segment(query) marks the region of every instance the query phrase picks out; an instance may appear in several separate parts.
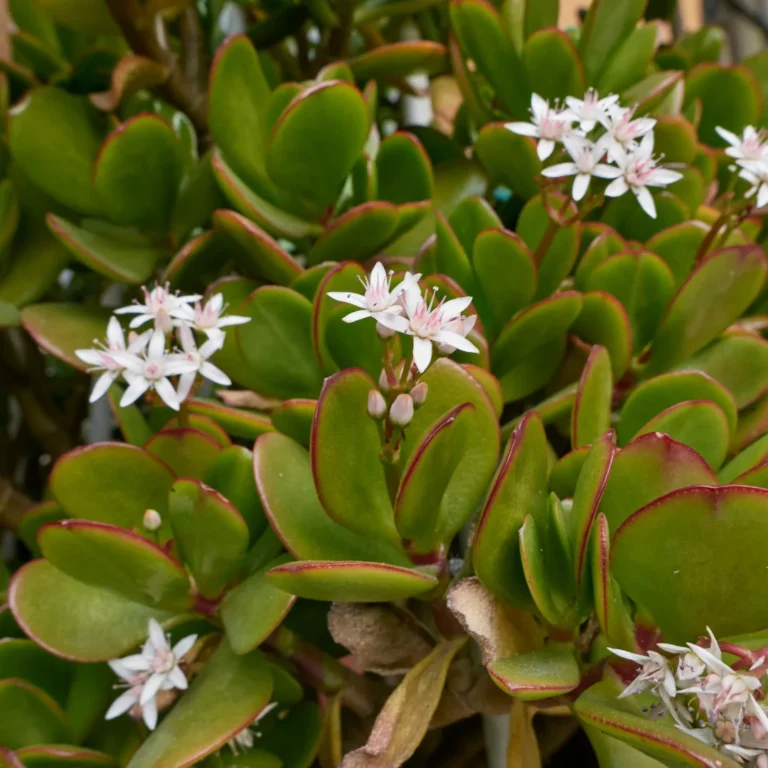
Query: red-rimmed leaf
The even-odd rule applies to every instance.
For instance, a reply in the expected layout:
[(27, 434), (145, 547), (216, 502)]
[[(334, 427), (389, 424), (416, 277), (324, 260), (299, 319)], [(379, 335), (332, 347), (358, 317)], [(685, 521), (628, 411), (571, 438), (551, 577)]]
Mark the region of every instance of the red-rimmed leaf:
[(275, 586), (298, 596), (316, 600), (328, 600), (336, 602), (384, 602), (415, 596), (434, 589), (438, 583), (436, 578), (421, 571), (380, 563), (332, 561), (302, 561), (274, 567), (267, 574), (267, 579)]
[(672, 271), (675, 281), (677, 288), (687, 279), (696, 258), (697, 252), (708, 232), (708, 228), (702, 221), (691, 221), (673, 226), (660, 232), (647, 241), (646, 248), (657, 255), (665, 261)]
[(431, 200), (434, 194), (434, 182), (431, 162), (424, 148), (414, 135), (403, 131), (399, 131), (389, 136), (382, 142), (376, 157), (376, 170), (379, 198), (399, 205), (418, 201)]
[(25, 639), (3, 637), (0, 641), (0, 679), (17, 678), (32, 684), (46, 693), (61, 706), (65, 708), (74, 674), (73, 666), (63, 660), (48, 653), (31, 640)]
[(568, 645), (553, 643), (544, 648), (493, 661), (488, 667), (489, 674), (498, 687), (510, 695), (523, 700), (540, 700), (565, 694), (575, 689), (580, 682), (581, 674), (572, 647)]
[(0, 681), (0, 706), (4, 714), (0, 724), (0, 740), (5, 747), (16, 749), (33, 744), (68, 742), (71, 737), (71, 730), (64, 712), (53, 699), (36, 686), (21, 680), (11, 678)]
[(574, 494), (579, 475), (590, 449), (589, 445), (571, 451), (557, 460), (550, 471), (549, 488), (561, 499), (572, 498)]
[(595, 345), (591, 350), (581, 375), (571, 416), (571, 443), (574, 450), (590, 444), (610, 428), (610, 423), (613, 385), (610, 356), (604, 346)]
[[(585, 89), (584, 69), (575, 47), (569, 36), (564, 31), (554, 28), (540, 29), (529, 36), (525, 43), (523, 51), (523, 61), (533, 91), (546, 99), (558, 99), (562, 101), (565, 96), (575, 96), (581, 98)], [(542, 0), (536, 0), (535, 5)]]
[(536, 144), (533, 139), (515, 134), (508, 130), (503, 122), (494, 122), (486, 125), (480, 130), (475, 143), (475, 153), (495, 184), (504, 184), (525, 200), (535, 197), (538, 191), (535, 179), (541, 171), (542, 164), (536, 153)]
[(74, 768), (117, 768), (118, 764), (117, 760), (110, 755), (83, 747), (79, 747), (59, 745), (47, 745), (45, 746), (29, 746), (18, 750), (17, 754), (26, 768), (54, 768), (70, 766)]
[(744, 449), (736, 456), (724, 467), (718, 472), (718, 480), (720, 484), (728, 484), (733, 483), (736, 478), (755, 467), (763, 463), (768, 456), (768, 435), (764, 435)]
[(145, 450), (167, 465), (175, 475), (198, 478), (202, 478), (221, 450), (220, 444), (210, 436), (194, 429), (184, 428), (177, 429), (164, 429), (152, 436), (145, 446)]
[(610, 356), (614, 380), (619, 381), (629, 366), (633, 344), (631, 327), (626, 311), (620, 302), (611, 295), (602, 291), (591, 291), (583, 295), (583, 304), (581, 312), (573, 325), (573, 332), (581, 339), (591, 344), (599, 344), (607, 348)]
[(282, 433), (289, 436), (302, 445), (309, 448), (311, 431), (317, 401), (306, 399), (292, 399), (285, 401), (279, 406), (271, 411), (270, 417), (275, 428)]
[(547, 623), (556, 627), (561, 623), (562, 613), (561, 607), (557, 605), (552, 585), (548, 582), (544, 548), (534, 519), (529, 515), (524, 520), (518, 532), (521, 562), (524, 576), (532, 599), (538, 611)]
[(228, 243), (222, 234), (211, 230), (189, 240), (175, 255), (165, 268), (162, 274), (162, 280), (170, 282), (175, 286), (195, 290), (214, 281), (218, 276), (223, 260), (229, 260), (230, 256)]
[(448, 69), (447, 51), (445, 46), (439, 43), (427, 40), (419, 40), (385, 44), (354, 57), (348, 60), (349, 66), (357, 81), (366, 81), (372, 78), (389, 81), (394, 78), (404, 77), (414, 73), (423, 73), (429, 75), (436, 75)]
[(24, 768), (24, 766), (12, 751), (4, 747), (0, 747), (0, 768)]
[(216, 400), (197, 398), (189, 398), (187, 403), (191, 413), (206, 416), (224, 429), (227, 434), (240, 438), (254, 440), (262, 434), (274, 430), (269, 417), (257, 412), (240, 408), (229, 407)]
[(167, 67), (147, 57), (134, 55), (129, 55), (122, 58), (112, 71), (110, 89), (103, 92), (95, 92), (88, 95), (92, 104), (102, 111), (109, 112), (115, 111), (123, 99), (141, 89), (154, 87), (162, 84), (167, 78), (169, 71)]

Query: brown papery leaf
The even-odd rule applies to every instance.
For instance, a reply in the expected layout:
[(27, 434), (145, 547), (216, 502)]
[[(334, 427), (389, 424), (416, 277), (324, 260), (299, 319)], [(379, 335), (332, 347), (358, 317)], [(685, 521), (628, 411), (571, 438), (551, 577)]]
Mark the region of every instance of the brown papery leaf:
[(391, 694), (377, 718), (367, 744), (363, 747), (347, 755), (340, 768), (398, 768), (415, 752), (425, 735), (430, 721), (440, 699), (451, 661), (466, 643), (467, 637), (447, 641), (443, 641), (408, 673), (395, 691)]
[(383, 675), (404, 674), (430, 653), (435, 644), (428, 632), (412, 615), (385, 604), (334, 603), (328, 615), (328, 626), (333, 639), (351, 652), (358, 667), (366, 671), (372, 671)]
[(458, 582), (449, 592), (447, 598), (447, 605), (466, 631), (477, 643), (482, 651), (483, 663), (486, 665), (498, 658), (504, 658), (541, 647), (544, 639), (541, 630), (530, 613), (511, 608), (495, 598), (475, 576)]
[(239, 408), (248, 408), (257, 410), (268, 411), (272, 410), (281, 404), (283, 401), (278, 399), (265, 397), (254, 392), (246, 390), (225, 390), (221, 389), (216, 391), (216, 395), (227, 406)]
[(541, 768), (542, 763), (537, 739), (532, 722), (535, 710), (524, 702), (514, 698), (510, 711), (510, 726), (507, 756), (507, 768)]

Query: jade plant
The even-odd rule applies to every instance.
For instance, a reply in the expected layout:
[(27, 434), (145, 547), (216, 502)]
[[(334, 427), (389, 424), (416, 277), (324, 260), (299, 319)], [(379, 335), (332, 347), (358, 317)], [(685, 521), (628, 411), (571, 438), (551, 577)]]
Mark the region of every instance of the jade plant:
[(532, 767), (546, 764), (624, 767), (768, 765), (768, 609), (762, 595), (768, 572), (768, 298), (764, 216), (768, 202), (768, 68), (764, 52), (733, 66), (720, 64), (725, 33), (711, 26), (661, 45), (661, 23), (675, 3), (593, 0), (581, 26), (558, 30), (558, 0), (430, 0), (278, 3), (165, 0), (11, 0), (11, 59), (0, 62), (0, 410), (0, 527), (7, 532), (0, 562), (0, 767), (259, 768)]

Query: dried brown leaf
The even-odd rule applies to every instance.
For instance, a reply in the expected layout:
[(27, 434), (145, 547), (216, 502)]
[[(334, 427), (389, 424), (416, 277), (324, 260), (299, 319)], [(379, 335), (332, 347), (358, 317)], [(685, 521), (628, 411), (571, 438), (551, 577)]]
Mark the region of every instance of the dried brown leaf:
[(216, 390), (215, 394), (227, 406), (238, 408), (248, 408), (263, 411), (269, 411), (280, 405), (282, 401), (278, 399), (265, 397), (254, 392), (246, 390)]
[(542, 764), (538, 742), (532, 723), (535, 710), (524, 702), (514, 699), (510, 710), (510, 727), (507, 754), (507, 768), (541, 768)]

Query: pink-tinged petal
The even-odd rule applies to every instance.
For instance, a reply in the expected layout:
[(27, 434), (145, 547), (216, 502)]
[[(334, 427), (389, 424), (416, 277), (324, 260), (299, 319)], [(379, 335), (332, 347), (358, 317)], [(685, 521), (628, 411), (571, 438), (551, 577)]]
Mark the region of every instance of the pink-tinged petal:
[(460, 334), (450, 331), (438, 331), (434, 338), (436, 342), (442, 344), (446, 344), (460, 350), (472, 353), (479, 353), (478, 348), (466, 338)]
[(130, 305), (113, 310), (113, 313), (118, 315), (127, 314), (146, 314), (146, 309), (145, 305), (135, 304)]
[(390, 311), (385, 311), (383, 312), (376, 313), (375, 318), (384, 327), (397, 332), (406, 333), (409, 327), (407, 319)]
[(157, 695), (166, 679), (166, 675), (161, 673), (156, 673), (151, 675), (143, 687), (139, 699), (139, 703), (143, 706)]
[(143, 351), (146, 347), (153, 333), (152, 328), (140, 334), (131, 342), (129, 344), (126, 351), (134, 355), (135, 355)]
[(477, 320), (477, 315), (468, 315), (464, 320), (463, 335), (466, 336), (471, 332), (475, 325)]
[(174, 376), (199, 370), (199, 361), (195, 360), (191, 360), (184, 355), (172, 354), (165, 357), (163, 364), (163, 369), (165, 376)]
[(158, 395), (168, 406), (174, 410), (179, 410), (180, 406), (180, 402), (173, 386), (168, 379), (164, 377), (154, 382), (154, 388)]
[(387, 272), (384, 266), (381, 262), (377, 262), (370, 274), (370, 283), (378, 285), (386, 285), (387, 279)]
[(657, 168), (652, 172), (648, 181), (648, 185), (659, 186), (663, 186), (674, 183), (683, 178), (682, 174), (676, 171), (664, 168)]
[(137, 695), (131, 689), (123, 693), (114, 701), (105, 714), (105, 720), (111, 720), (127, 712), (137, 703), (138, 699)]
[(243, 324), (250, 322), (251, 318), (249, 317), (233, 315), (227, 315), (219, 319), (218, 324), (218, 328), (225, 327)]
[(142, 717), (146, 726), (150, 731), (154, 730), (157, 724), (158, 714), (157, 705), (155, 699), (152, 699), (142, 706)]
[(472, 296), (465, 296), (449, 300), (443, 304), (442, 313), (443, 311), (443, 317), (448, 318), (456, 317), (469, 307), (472, 302)]
[(427, 369), (431, 361), (432, 355), (432, 344), (429, 340), (418, 337), (414, 337), (413, 342), (413, 359), (418, 370), (422, 373)]
[(178, 335), (182, 348), (186, 352), (195, 352), (197, 348), (192, 330), (188, 324), (182, 324), (178, 329)]
[(180, 640), (174, 645), (172, 650), (177, 659), (181, 659), (189, 652), (196, 642), (198, 636), (194, 634), (186, 636)]
[(365, 308), (368, 306), (367, 301), (363, 295), (349, 292), (328, 292), (328, 296), (334, 300), (353, 305), (361, 308)]
[(607, 186), (604, 194), (609, 197), (618, 197), (626, 193), (629, 188), (624, 177), (618, 177)]
[(144, 360), (132, 353), (128, 352), (115, 351), (109, 353), (110, 357), (119, 365), (124, 368), (127, 372), (137, 375), (143, 374), (144, 368)]
[(656, 206), (652, 195), (646, 187), (641, 187), (632, 189), (641, 207), (649, 217), (656, 219)]
[[(416, 285), (421, 278), (421, 273), (413, 274), (409, 272), (406, 272), (401, 281), (390, 293), (391, 298), (396, 298), (411, 286)], [(391, 307), (389, 311), (400, 311), (400, 307), (394, 306), (396, 307)]]
[(81, 349), (79, 350), (75, 350), (75, 355), (81, 360), (91, 366), (104, 367), (104, 361), (102, 355), (103, 354), (100, 350), (90, 349)]
[(542, 139), (538, 142), (537, 149), (537, 155), (541, 161), (547, 160), (552, 154), (555, 148), (556, 144), (553, 140), (547, 139)]
[(115, 372), (105, 372), (95, 382), (89, 397), (89, 402), (95, 402), (105, 395), (114, 381), (117, 379), (119, 374)]
[(366, 309), (362, 309), (344, 316), (343, 321), (347, 323), (351, 323), (367, 318), (373, 317), (373, 313)]
[(421, 291), (418, 283), (413, 283), (405, 290), (404, 299), (406, 310), (409, 317), (413, 315), (417, 310), (422, 299), (421, 295)]
[(537, 122), (541, 120), (549, 111), (549, 103), (538, 94), (534, 93), (531, 100), (531, 110), (533, 115)]
[(129, 325), (129, 329), (135, 329), (139, 327), (149, 321), (154, 321), (154, 316), (150, 314), (142, 314), (132, 320)]
[(566, 96), (565, 101), (566, 105), (575, 113), (579, 112), (583, 109), (584, 105), (583, 101), (571, 96)]
[(202, 359), (208, 359), (216, 352), (221, 349), (225, 341), (226, 337), (224, 333), (217, 333), (211, 335), (198, 350), (199, 354)]
[(188, 681), (181, 669), (177, 666), (175, 666), (168, 675), (168, 680), (173, 686), (175, 688), (179, 690), (186, 690), (188, 687)]
[(207, 302), (207, 306), (209, 306), (213, 309), (216, 314), (218, 314), (222, 311), (224, 303), (224, 299), (223, 294), (220, 292), (211, 297)]
[(621, 169), (617, 167), (604, 164), (597, 164), (592, 172), (592, 175), (599, 178), (608, 179), (614, 179), (619, 177), (622, 173)]
[(108, 323), (106, 337), (110, 346), (125, 349), (125, 339), (122, 327), (119, 321), (116, 317), (112, 316)]
[(186, 399), (190, 392), (196, 378), (196, 372), (192, 371), (181, 375), (178, 382), (177, 389), (177, 397), (180, 402), (182, 402)]
[(131, 381), (129, 381), (129, 386), (124, 393), (120, 401), (120, 407), (125, 407), (132, 404), (142, 396), (149, 388), (149, 382), (140, 377), (136, 377)]
[(565, 162), (546, 168), (542, 171), (542, 175), (552, 178), (558, 178), (577, 174), (578, 170), (574, 162)]
[(200, 368), (200, 374), (205, 378), (215, 383), (225, 386), (230, 386), (232, 382), (230, 378), (222, 371), (210, 362), (204, 362)]
[(516, 134), (536, 138), (539, 136), (539, 129), (534, 125), (530, 123), (520, 122), (512, 122), (510, 123), (506, 123), (504, 127), (508, 130)]
[(578, 202), (583, 198), (587, 191), (590, 183), (591, 177), (589, 174), (577, 174), (574, 179), (572, 190), (572, 196), (574, 200)]
[(612, 653), (622, 658), (642, 665), (648, 661), (648, 657), (621, 649), (609, 647), (608, 650)]
[(742, 143), (740, 138), (735, 134), (720, 126), (716, 126), (715, 130), (723, 139), (733, 146), (739, 145)]
[(170, 646), (166, 635), (162, 627), (156, 619), (151, 618), (148, 623), (148, 636), (155, 650), (170, 650)]
[(165, 354), (166, 341), (165, 334), (159, 330), (155, 330), (150, 339), (147, 351), (148, 358), (158, 360)]

